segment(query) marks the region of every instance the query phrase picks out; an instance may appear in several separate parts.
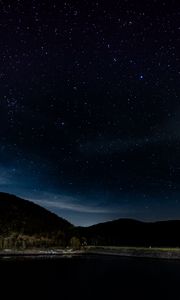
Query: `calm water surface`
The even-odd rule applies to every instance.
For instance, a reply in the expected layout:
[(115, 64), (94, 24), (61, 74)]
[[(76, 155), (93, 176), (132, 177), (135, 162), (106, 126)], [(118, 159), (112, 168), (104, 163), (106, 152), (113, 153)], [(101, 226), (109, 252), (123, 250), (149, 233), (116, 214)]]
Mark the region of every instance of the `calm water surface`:
[(180, 299), (180, 261), (156, 260), (146, 259), (124, 258), (113, 256), (80, 256), (78, 257), (42, 258), (19, 258), (15, 259), (5, 258), (0, 260), (0, 274), (1, 295), (5, 295), (2, 299), (29, 299), (99, 299), (175, 299)]

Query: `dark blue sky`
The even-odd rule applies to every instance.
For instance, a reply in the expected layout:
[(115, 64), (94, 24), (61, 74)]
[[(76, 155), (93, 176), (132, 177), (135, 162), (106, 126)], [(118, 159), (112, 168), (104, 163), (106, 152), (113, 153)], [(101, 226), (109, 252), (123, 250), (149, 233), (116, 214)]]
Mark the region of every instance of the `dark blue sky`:
[(117, 1), (33, 1), (29, 2), (20, 0), (15, 3), (8, 1), (1, 1), (0, 6), (0, 161), (0, 191), (10, 192), (39, 203), (75, 224), (88, 225), (102, 221), (125, 217), (147, 220), (172, 219), (180, 218), (180, 91), (180, 11), (178, 1), (135, 1), (131, 0)]

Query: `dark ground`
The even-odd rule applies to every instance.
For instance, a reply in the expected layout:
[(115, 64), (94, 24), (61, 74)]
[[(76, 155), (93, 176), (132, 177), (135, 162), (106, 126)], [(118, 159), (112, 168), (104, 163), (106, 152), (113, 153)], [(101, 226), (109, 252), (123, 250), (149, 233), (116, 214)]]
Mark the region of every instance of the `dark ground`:
[(89, 256), (64, 257), (58, 258), (53, 257), (49, 258), (45, 257), (41, 258), (24, 258), (20, 257), (17, 259), (4, 258), (0, 260), (0, 271), (1, 293), (5, 299), (92, 299), (170, 299), (177, 298), (179, 294), (180, 278), (180, 261), (157, 260), (149, 259), (123, 258), (115, 256), (102, 256), (93, 255)]

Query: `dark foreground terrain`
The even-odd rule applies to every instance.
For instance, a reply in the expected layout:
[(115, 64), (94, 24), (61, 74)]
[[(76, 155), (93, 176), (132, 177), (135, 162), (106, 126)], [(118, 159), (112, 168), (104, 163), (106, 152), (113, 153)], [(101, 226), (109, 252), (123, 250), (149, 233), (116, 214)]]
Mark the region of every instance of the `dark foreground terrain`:
[(92, 299), (171, 299), (179, 299), (180, 273), (180, 261), (157, 260), (149, 259), (124, 258), (113, 256), (105, 256), (91, 255), (89, 256), (78, 256), (53, 258), (44, 257), (40, 258), (23, 258), (21, 257), (14, 259), (6, 257), (0, 259), (0, 271), (1, 293), (4, 299)]

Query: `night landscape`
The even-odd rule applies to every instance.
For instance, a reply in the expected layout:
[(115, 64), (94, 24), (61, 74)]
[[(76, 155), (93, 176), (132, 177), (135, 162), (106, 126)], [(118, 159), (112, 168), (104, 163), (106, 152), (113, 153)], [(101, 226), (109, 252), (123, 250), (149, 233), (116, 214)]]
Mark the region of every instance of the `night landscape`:
[(0, 5), (0, 207), (0, 271), (1, 293), (5, 298), (40, 299), (134, 299), (173, 299), (177, 295), (180, 282), (180, 99), (180, 7), (177, 0), (154, 0), (140, 1), (132, 0), (98, 1), (56, 0), (8, 1), (1, 0)]

